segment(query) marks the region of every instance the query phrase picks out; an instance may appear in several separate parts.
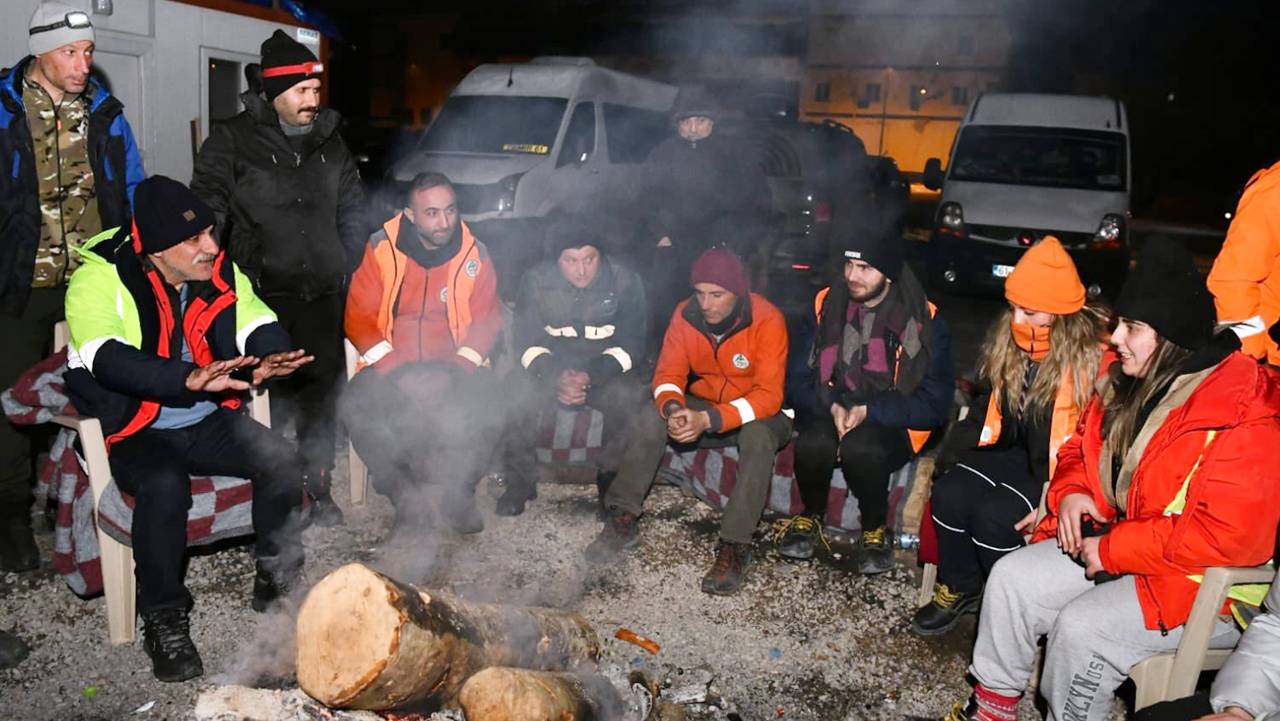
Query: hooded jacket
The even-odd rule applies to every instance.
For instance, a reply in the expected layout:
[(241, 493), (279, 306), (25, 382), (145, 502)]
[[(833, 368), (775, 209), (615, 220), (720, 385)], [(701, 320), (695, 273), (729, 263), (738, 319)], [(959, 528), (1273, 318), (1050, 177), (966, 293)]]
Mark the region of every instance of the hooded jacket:
[[(33, 58), (28, 56), (11, 68), (0, 71), (0, 228), (0, 312), (19, 316), (25, 308), (30, 292), (42, 224), (34, 147), (22, 100), (22, 78)], [(145, 178), (142, 162), (122, 104), (91, 79), (84, 93), (90, 99), (88, 148), (100, 217), (104, 228), (126, 226), (132, 215), (132, 199), (135, 186)]]
[(1267, 336), (1266, 329), (1280, 318), (1280, 162), (1255, 174), (1248, 183), (1239, 202), (1225, 240), (1208, 277), (1207, 286), (1214, 297), (1218, 323), (1231, 324), (1241, 339), (1244, 353), (1280, 366), (1280, 347)]
[(532, 375), (544, 377), (565, 369), (585, 370), (591, 376), (593, 385), (600, 385), (614, 376), (632, 371), (636, 363), (643, 359), (647, 320), (647, 308), (643, 284), (638, 276), (626, 266), (602, 255), (597, 275), (590, 286), (581, 290), (569, 283), (554, 260), (542, 262), (524, 276), (515, 315), (516, 358)]
[[(1213, 566), (1254, 566), (1269, 560), (1275, 547), (1274, 530), (1280, 517), (1280, 469), (1274, 461), (1274, 449), (1280, 442), (1280, 377), (1241, 352), (1234, 351), (1208, 369), (1179, 375), (1163, 400), (1156, 405), (1138, 437), (1149, 438), (1129, 455), (1138, 453), (1127, 491), (1118, 493), (1125, 500), (1123, 517), (1109, 501), (1103, 486), (1102, 449), (1103, 400), (1100, 392), (1083, 412), (1077, 432), (1060, 448), (1056, 472), (1046, 495), (1048, 514), (1036, 529), (1033, 542), (1055, 537), (1062, 498), (1073, 493), (1088, 494), (1107, 517), (1097, 521), (1112, 524), (1099, 545), (1102, 566), (1110, 575), (1133, 574), (1147, 629), (1168, 631), (1186, 622), (1199, 585), (1192, 577)], [(1197, 382), (1185, 401), (1175, 407), (1167, 399), (1183, 384)], [(1170, 411), (1149, 435), (1146, 425), (1157, 422), (1163, 409)], [(1224, 343), (1221, 335), (1213, 345)]]
[(1280, 719), (1280, 581), (1275, 581), (1272, 585), (1264, 603), (1267, 612), (1253, 619), (1235, 649), (1215, 678), (1211, 690), (1211, 705), (1218, 713), (1228, 707), (1234, 706), (1242, 708), (1259, 718), (1269, 721)]
[[(79, 412), (100, 419), (108, 447), (152, 424), (162, 406), (188, 407), (202, 400), (220, 401), (224, 407), (239, 407), (239, 394), (194, 393), (186, 389), (186, 377), (198, 366), (243, 355), (264, 356), (289, 349), (289, 339), (273, 313), (254, 293), (250, 283), (223, 251), (215, 259), (213, 280), (189, 282), (186, 308), (180, 306), (178, 292), (135, 253), (129, 231), (117, 227), (94, 236), (79, 252), (83, 263), (70, 280), (66, 301), (66, 316), (70, 332), (66, 381), (68, 394)], [(195, 362), (181, 361), (180, 342), (184, 337)]]
[(292, 141), (282, 132), (275, 109), (255, 92), (241, 94), (246, 110), (230, 119), (214, 125), (197, 158), (190, 189), (216, 213), (216, 233), (238, 266), (251, 278), (262, 297), (281, 296), (308, 299), (343, 291), (347, 277), (360, 262), (368, 234), (359, 174), (353, 156), (338, 133), (341, 118), (337, 112), (325, 107), (316, 115), (311, 132)]

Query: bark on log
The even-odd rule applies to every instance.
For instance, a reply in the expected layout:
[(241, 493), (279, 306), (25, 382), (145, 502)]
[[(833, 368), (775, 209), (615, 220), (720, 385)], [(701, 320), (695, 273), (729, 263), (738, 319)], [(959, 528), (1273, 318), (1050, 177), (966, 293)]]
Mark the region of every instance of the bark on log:
[(467, 679), (459, 696), (460, 705), (468, 721), (591, 721), (597, 718), (588, 692), (575, 676), (570, 674), (499, 667), (490, 667)]
[(599, 639), (588, 623), (575, 614), (545, 608), (503, 607), (462, 601), (447, 594), (400, 583), (355, 562), (330, 573), (310, 590), (299, 611), (297, 626), (297, 678), (301, 689), (330, 707), (383, 710), (431, 699), (442, 703), (454, 700), (467, 678), (489, 666), (506, 666), (557, 671), (597, 660), (600, 651)]

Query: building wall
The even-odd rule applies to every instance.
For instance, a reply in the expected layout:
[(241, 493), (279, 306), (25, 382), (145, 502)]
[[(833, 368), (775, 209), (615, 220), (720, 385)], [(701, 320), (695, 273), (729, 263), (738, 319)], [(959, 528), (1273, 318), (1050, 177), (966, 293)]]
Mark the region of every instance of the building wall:
[(966, 106), (979, 93), (1001, 88), (1010, 49), (1010, 34), (998, 0), (920, 0), (909, 4), (884, 0), (812, 0), (810, 7), (808, 50), (800, 100), (801, 117), (814, 122), (829, 119), (851, 126), (872, 153), (892, 156), (904, 171), (919, 172), (929, 157), (946, 157)]
[[(163, 174), (185, 182), (190, 180), (193, 164), (192, 121), (196, 121), (195, 134), (201, 142), (207, 134), (204, 97), (206, 90), (206, 63), (209, 57), (230, 56), (257, 59), (260, 44), (277, 28), (295, 33), (294, 26), (167, 0), (114, 0), (114, 13), (109, 16), (92, 15), (96, 38), (95, 66), (105, 74), (114, 94), (124, 102), (126, 115), (136, 136), (148, 174)], [(0, 64), (8, 67), (27, 55), (27, 22), (39, 0), (4, 0), (6, 15), (12, 20), (0, 27)], [(91, 0), (63, 0), (89, 11)]]

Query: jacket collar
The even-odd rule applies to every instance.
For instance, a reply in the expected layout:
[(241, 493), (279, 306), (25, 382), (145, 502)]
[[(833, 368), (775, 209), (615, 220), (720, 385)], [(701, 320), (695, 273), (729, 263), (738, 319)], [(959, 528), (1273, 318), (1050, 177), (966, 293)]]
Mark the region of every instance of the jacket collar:
[[(240, 95), (245, 111), (257, 124), (267, 126), (276, 132), (281, 138), (285, 138), (283, 131), (279, 127), (280, 120), (273, 106), (259, 93), (252, 91), (246, 91)], [(341, 120), (340, 113), (330, 108), (321, 108), (315, 119), (312, 132), (317, 141), (323, 141), (336, 132)]]
[[(34, 56), (28, 55), (13, 66), (0, 72), (0, 102), (11, 112), (15, 114), (26, 111), (22, 100), (23, 78)], [(89, 99), (89, 111), (96, 112), (110, 100), (112, 104), (123, 106), (91, 76), (83, 95)], [(107, 105), (108, 110), (114, 106)]]
[[(741, 310), (738, 322), (721, 337), (719, 343), (723, 344), (731, 337), (746, 329), (752, 324), (753, 316), (754, 296), (749, 293), (746, 297), (740, 300)], [(706, 321), (693, 298), (692, 297), (685, 301), (682, 317), (702, 334), (714, 341), (714, 337)]]

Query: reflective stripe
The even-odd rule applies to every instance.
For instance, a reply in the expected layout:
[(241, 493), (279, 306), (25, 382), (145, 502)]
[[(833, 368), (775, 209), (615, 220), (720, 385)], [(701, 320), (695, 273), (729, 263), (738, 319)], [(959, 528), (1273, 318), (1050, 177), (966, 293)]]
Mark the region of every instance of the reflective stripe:
[(781, 413), (790, 419), (794, 420), (795, 416), (795, 411), (790, 408), (782, 408)]
[(669, 383), (665, 383), (655, 387), (653, 394), (655, 400), (662, 394), (665, 392), (673, 392), (682, 396), (684, 395), (684, 390), (680, 387), (674, 384)]
[(275, 322), (273, 317), (265, 315), (253, 321), (237, 332), (236, 339), (237, 348), (242, 355), (247, 353), (246, 347), (248, 338), (252, 335), (253, 332), (265, 325)]
[(462, 346), (457, 349), (456, 354), (473, 363), (478, 367), (482, 366), (484, 363), (484, 358), (475, 350), (469, 347)]
[(556, 337), (563, 337), (567, 338), (578, 337), (576, 329), (572, 326), (554, 327), (548, 325), (544, 327), (544, 331), (549, 335)]
[(963, 463), (957, 463), (956, 467), (963, 468), (973, 473), (988, 482), (993, 488), (997, 485), (991, 478), (971, 467)]
[(998, 547), (983, 543), (974, 538), (971, 537), (972, 544), (998, 552), (1010, 552), (1018, 550), (1024, 546), (1020, 545), (1009, 547)]
[(943, 528), (950, 531), (963, 534), (968, 532), (963, 529), (957, 528), (950, 526), (938, 519), (936, 515), (930, 515), (933, 521)]
[(550, 350), (544, 347), (536, 346), (530, 346), (524, 353), (521, 358), (521, 364), (523, 368), (528, 369), (532, 362), (540, 356), (546, 354), (551, 354)]
[(744, 425), (755, 420), (756, 416), (754, 409), (748, 401), (744, 398), (739, 398), (730, 402), (730, 405), (734, 407), (739, 412), (741, 419), (741, 423)]
[(1221, 324), (1230, 328), (1241, 340), (1252, 336), (1260, 334), (1266, 331), (1266, 324), (1260, 316), (1254, 316), (1248, 319), (1237, 321), (1225, 321)]
[[(77, 350), (69, 343), (68, 365), (73, 368), (78, 367), (83, 367), (93, 373), (95, 357), (97, 353), (106, 342), (114, 340), (129, 346), (124, 338), (117, 336), (107, 336), (109, 337), (96, 338), (86, 343)], [(73, 352), (82, 365), (80, 366), (73, 365), (71, 356)]]
[(600, 340), (609, 338), (613, 336), (616, 329), (614, 325), (610, 324), (602, 326), (592, 326), (588, 325), (584, 327), (585, 338), (591, 340)]
[(630, 371), (633, 366), (632, 360), (630, 356), (625, 350), (620, 347), (611, 347), (604, 350), (603, 354), (613, 357), (619, 364), (624, 373)]
[(1027, 497), (1018, 490), (1007, 484), (1002, 482), (1000, 485), (1013, 492), (1021, 498), (1027, 506), (1030, 511), (1036, 511), (1037, 507), (1031, 503)]
[(373, 346), (360, 357), (360, 361), (365, 365), (372, 365), (376, 363), (392, 351), (393, 347), (388, 341), (384, 340)]

